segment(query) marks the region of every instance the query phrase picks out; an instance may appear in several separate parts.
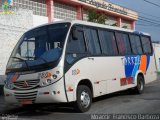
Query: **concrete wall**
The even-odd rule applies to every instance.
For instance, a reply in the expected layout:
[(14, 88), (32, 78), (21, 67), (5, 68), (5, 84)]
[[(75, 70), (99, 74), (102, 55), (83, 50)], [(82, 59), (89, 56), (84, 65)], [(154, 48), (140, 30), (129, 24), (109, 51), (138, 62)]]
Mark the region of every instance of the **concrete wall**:
[(4, 15), (0, 14), (0, 85), (2, 82), (2, 77), (5, 73), (6, 65), (8, 61), (8, 57), (9, 58), (12, 51), (17, 42), (23, 33), (29, 29), (33, 27), (33, 15), (32, 11), (28, 10), (19, 9), (12, 15), (8, 14)]
[(33, 25), (34, 27), (38, 26), (42, 24), (48, 23), (48, 17), (43, 16), (33, 15)]
[(160, 72), (160, 44), (158, 43), (153, 43), (154, 52), (155, 54), (155, 58), (157, 69), (158, 72)]
[(153, 43), (154, 54), (155, 56), (155, 60), (157, 72), (157, 79), (160, 80), (160, 43)]
[(54, 18), (53, 22), (60, 21), (64, 20), (62, 19)]

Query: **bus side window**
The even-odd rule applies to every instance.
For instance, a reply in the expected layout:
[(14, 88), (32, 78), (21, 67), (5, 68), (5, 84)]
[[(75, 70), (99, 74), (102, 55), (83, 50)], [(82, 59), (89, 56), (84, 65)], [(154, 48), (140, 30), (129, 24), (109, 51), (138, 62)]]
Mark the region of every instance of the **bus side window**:
[(116, 32), (116, 38), (117, 42), (120, 55), (124, 55), (131, 54), (131, 49), (130, 45), (129, 38), (128, 34), (119, 32)]
[(75, 62), (73, 61), (75, 61), (85, 56), (86, 56), (86, 48), (84, 36), (84, 32), (83, 31), (79, 31), (78, 29), (77, 37), (76, 41), (75, 39), (73, 39), (72, 31), (70, 34), (69, 39), (67, 44), (66, 55), (67, 53), (66, 58), (66, 60), (68, 64), (71, 64)]
[(97, 55), (101, 54), (100, 43), (98, 38), (98, 34), (97, 30), (93, 29), (86, 28), (85, 31), (86, 35), (85, 33), (86, 37), (87, 41), (88, 39), (88, 46), (89, 52), (93, 55)]
[(85, 44), (84, 35), (83, 31), (78, 31), (78, 37), (77, 35), (78, 39), (76, 40), (75, 41), (72, 37), (72, 33), (70, 34), (69, 39), (67, 46), (67, 52), (70, 53), (84, 53), (86, 50)]
[(115, 37), (113, 32), (108, 31), (104, 30), (99, 30), (99, 38), (100, 38), (102, 45), (101, 43), (102, 49), (103, 54), (108, 55), (112, 55), (110, 56), (117, 55), (118, 55), (118, 50), (117, 49)]
[(132, 50), (134, 54), (142, 54), (143, 53), (142, 49), (141, 40), (140, 42), (140, 37), (137, 35), (130, 35), (130, 38)]
[(142, 36), (141, 39), (142, 43), (143, 51), (145, 54), (151, 54), (152, 53), (152, 49), (151, 44), (149, 37)]

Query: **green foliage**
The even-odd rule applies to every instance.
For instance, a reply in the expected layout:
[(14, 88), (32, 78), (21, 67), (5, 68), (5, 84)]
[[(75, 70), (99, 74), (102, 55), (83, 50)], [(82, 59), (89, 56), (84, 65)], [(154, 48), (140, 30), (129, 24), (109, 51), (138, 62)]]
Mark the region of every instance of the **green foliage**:
[(112, 26), (118, 26), (117, 23), (113, 23), (115, 24), (112, 24)]
[(126, 26), (121, 27), (127, 29), (129, 27)]
[(99, 13), (98, 13), (94, 10), (89, 10), (88, 13), (88, 20), (89, 22), (93, 22), (102, 24), (106, 24), (105, 23), (107, 19), (107, 16), (105, 14)]

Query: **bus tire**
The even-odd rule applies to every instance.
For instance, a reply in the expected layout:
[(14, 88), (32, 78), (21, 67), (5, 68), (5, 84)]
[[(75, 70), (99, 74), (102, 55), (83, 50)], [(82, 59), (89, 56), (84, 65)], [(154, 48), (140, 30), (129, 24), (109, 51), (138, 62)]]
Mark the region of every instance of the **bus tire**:
[(138, 94), (142, 94), (144, 91), (144, 85), (145, 85), (143, 76), (142, 75), (138, 75), (137, 80), (137, 86), (135, 88), (135, 92)]
[(91, 106), (92, 102), (92, 94), (90, 88), (84, 85), (79, 85), (77, 89), (77, 101), (75, 103), (75, 108), (77, 112), (83, 113), (89, 110)]

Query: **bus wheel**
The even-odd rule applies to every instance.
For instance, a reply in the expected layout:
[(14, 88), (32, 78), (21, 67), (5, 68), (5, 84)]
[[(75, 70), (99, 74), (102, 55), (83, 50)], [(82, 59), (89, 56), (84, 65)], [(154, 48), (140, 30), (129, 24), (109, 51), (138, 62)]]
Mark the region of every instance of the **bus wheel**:
[(137, 79), (137, 86), (135, 88), (135, 92), (138, 94), (142, 94), (144, 91), (144, 80), (143, 76), (139, 75)]
[(77, 92), (77, 101), (75, 103), (75, 107), (77, 111), (82, 113), (88, 111), (90, 109), (92, 102), (92, 94), (90, 88), (84, 85), (80, 85), (79, 87), (78, 85)]

